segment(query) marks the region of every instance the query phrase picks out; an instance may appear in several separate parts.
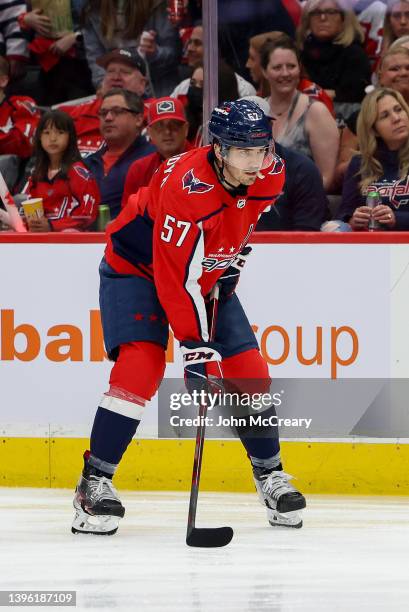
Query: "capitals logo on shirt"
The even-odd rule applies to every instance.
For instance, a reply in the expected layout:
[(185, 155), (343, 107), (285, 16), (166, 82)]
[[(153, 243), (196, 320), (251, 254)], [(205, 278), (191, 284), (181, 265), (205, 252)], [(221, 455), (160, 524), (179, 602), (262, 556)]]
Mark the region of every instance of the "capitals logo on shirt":
[(199, 179), (194, 176), (193, 168), (186, 172), (182, 179), (183, 190), (188, 189), (188, 194), (195, 193), (206, 193), (210, 191), (214, 188), (214, 185), (203, 182)]
[(275, 155), (272, 163), (272, 167), (268, 174), (271, 175), (281, 174), (283, 172), (284, 166), (284, 162), (281, 158), (276, 155)]
[(83, 179), (85, 180), (89, 180), (91, 178), (91, 174), (90, 173), (87, 169), (80, 165), (77, 165), (73, 166), (73, 168), (78, 175)]

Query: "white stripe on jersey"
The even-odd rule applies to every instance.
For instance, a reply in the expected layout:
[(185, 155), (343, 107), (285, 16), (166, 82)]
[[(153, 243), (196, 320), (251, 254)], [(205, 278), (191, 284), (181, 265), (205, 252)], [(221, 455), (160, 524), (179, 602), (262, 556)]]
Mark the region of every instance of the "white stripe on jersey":
[(197, 224), (201, 233), (195, 250), (189, 266), (187, 279), (185, 283), (185, 288), (192, 298), (199, 317), (200, 331), (203, 341), (208, 342), (209, 337), (207, 315), (204, 300), (201, 294), (201, 288), (198, 281), (203, 272), (202, 266), (202, 262), (204, 258), (204, 243), (203, 224), (201, 222)]

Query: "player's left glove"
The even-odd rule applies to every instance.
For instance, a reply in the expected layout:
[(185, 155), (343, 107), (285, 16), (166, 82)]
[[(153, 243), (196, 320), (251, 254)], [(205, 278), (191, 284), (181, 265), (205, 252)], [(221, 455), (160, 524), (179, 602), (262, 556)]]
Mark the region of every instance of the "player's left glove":
[(239, 281), (240, 273), (244, 266), (252, 250), (252, 247), (246, 245), (237, 256), (232, 265), (230, 265), (219, 279), (218, 282), (220, 286), (220, 299), (224, 301), (230, 297), (234, 292)]
[(222, 358), (217, 343), (195, 342), (184, 342), (180, 344), (183, 358), (184, 370), (184, 375), (186, 387), (190, 393), (204, 389), (213, 393), (222, 391), (222, 383), (220, 378), (208, 372), (209, 365), (213, 363), (221, 362)]

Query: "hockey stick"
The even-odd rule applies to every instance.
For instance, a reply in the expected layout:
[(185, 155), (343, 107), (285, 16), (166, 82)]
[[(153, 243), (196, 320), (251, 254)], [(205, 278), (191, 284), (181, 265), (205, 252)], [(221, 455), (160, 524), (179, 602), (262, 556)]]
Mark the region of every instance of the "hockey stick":
[[(202, 462), (203, 448), (205, 436), (205, 426), (207, 411), (207, 405), (204, 401), (200, 406), (199, 411), (199, 424), (197, 428), (191, 487), (189, 508), (186, 541), (186, 545), (194, 547), (221, 547), (227, 545), (231, 540), (233, 536), (233, 531), (231, 527), (209, 528), (197, 528), (195, 525), (201, 469)], [(214, 341), (215, 336), (219, 291), (219, 287), (217, 283), (212, 293), (209, 341)]]
[(20, 216), (16, 206), (13, 198), (8, 188), (3, 176), (0, 171), (0, 197), (5, 207), (8, 214), (8, 222), (13, 228), (17, 232), (23, 233), (28, 231), (27, 230)]

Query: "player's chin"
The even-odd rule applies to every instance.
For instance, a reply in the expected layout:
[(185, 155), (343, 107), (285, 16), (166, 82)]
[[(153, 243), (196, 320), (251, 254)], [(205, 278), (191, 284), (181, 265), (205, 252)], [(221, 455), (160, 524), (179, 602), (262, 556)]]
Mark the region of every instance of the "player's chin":
[(241, 179), (241, 183), (247, 185), (251, 185), (256, 181), (258, 173), (256, 172), (243, 172)]

